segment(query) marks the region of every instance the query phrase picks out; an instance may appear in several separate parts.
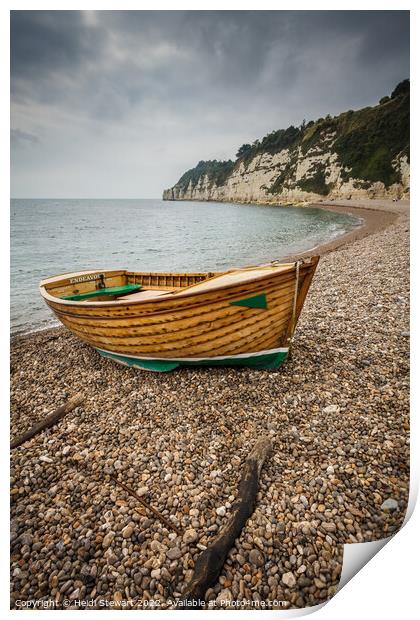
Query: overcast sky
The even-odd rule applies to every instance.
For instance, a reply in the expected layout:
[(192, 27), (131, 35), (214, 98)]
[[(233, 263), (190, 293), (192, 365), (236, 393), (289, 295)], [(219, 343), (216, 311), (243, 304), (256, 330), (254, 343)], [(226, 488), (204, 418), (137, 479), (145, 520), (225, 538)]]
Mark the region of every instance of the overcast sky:
[(233, 159), (239, 146), (277, 129), (323, 116), (374, 104), (409, 74), (409, 11), (326, 11), (184, 12), (114, 11), (110, 12), (14, 11), (11, 18), (12, 160), (12, 197), (135, 198), (160, 197), (163, 189), (172, 186), (184, 172), (202, 159)]

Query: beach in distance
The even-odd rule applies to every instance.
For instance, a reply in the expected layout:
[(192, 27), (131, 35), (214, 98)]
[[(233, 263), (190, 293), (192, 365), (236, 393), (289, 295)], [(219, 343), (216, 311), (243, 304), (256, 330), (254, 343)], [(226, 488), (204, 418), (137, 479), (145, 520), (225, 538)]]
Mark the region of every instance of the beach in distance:
[[(256, 508), (232, 547), (217, 582), (206, 592), (206, 606), (222, 608), (230, 601), (243, 601), (246, 609), (271, 601), (282, 601), (283, 608), (317, 605), (334, 595), (341, 576), (343, 543), (357, 543), (382, 539), (399, 530), (404, 519), (409, 493), (409, 201), (322, 202), (320, 209), (301, 207), (289, 222), (296, 240), (296, 216), (307, 226), (316, 221), (312, 242), (322, 256), (296, 330), (291, 356), (278, 371), (221, 368), (185, 369), (162, 375), (125, 368), (105, 359), (62, 327), (24, 334), (32, 329), (23, 313), (12, 341), (11, 432), (13, 439), (78, 392), (85, 400), (56, 426), (33, 439), (29, 450), (17, 449), (11, 452), (12, 527), (12, 608), (18, 600), (52, 598), (61, 609), (65, 598), (74, 609), (78, 600), (104, 601), (115, 606), (128, 599), (133, 607), (156, 606), (165, 610), (180, 597), (201, 551), (209, 546), (233, 509), (239, 473), (251, 447), (261, 435), (269, 435), (273, 450), (263, 469)], [(255, 241), (240, 249), (227, 245), (219, 260), (247, 264), (313, 252), (310, 245), (278, 243), (272, 229), (277, 207), (268, 207), (269, 228), (254, 224)], [(115, 475), (152, 505), (179, 530), (166, 527), (113, 481)], [(175, 269), (175, 245), (162, 245), (162, 254), (151, 251), (147, 266)], [(122, 239), (115, 246), (115, 264), (136, 266), (131, 246)], [(223, 205), (233, 229), (240, 227), (241, 214), (250, 209), (248, 218), (258, 206)], [(211, 238), (202, 251), (194, 245), (193, 266), (215, 264)], [(184, 204), (190, 216), (212, 218), (218, 204)], [(101, 267), (100, 233), (95, 229), (88, 234), (92, 240), (92, 267)], [(77, 248), (73, 248), (74, 264), (61, 243), (66, 270), (80, 267)], [(36, 273), (37, 278), (61, 271), (46, 261), (47, 274)], [(25, 292), (28, 299), (38, 292)]]

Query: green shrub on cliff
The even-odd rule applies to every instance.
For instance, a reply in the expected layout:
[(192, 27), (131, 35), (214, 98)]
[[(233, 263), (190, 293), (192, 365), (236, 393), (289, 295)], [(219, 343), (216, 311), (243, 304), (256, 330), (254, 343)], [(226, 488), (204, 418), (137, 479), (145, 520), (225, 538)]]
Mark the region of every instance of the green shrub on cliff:
[(325, 175), (323, 169), (318, 169), (312, 177), (308, 177), (300, 180), (298, 183), (299, 188), (307, 192), (323, 195), (329, 195), (330, 188), (327, 184), (325, 180)]
[(349, 177), (357, 178), (372, 182), (381, 181), (387, 186), (398, 181), (398, 175), (391, 163), (399, 153), (408, 154), (409, 148), (410, 127), (409, 92), (406, 85), (394, 96), (396, 88), (389, 102), (372, 108), (367, 108), (354, 112), (350, 120), (344, 115), (340, 115), (337, 131), (337, 137), (333, 148), (338, 154), (340, 163), (351, 170), (343, 173), (344, 178)]
[(410, 81), (409, 79), (405, 79), (398, 84), (394, 90), (391, 95), (391, 99), (393, 99), (397, 97), (406, 95), (410, 93)]
[(238, 150), (236, 154), (236, 158), (239, 159), (245, 157), (251, 152), (253, 147), (252, 146), (251, 144), (243, 144)]
[(242, 160), (245, 164), (247, 163), (260, 153), (267, 152), (273, 154), (287, 148), (290, 148), (298, 144), (304, 134), (305, 126), (304, 121), (299, 129), (292, 125), (286, 129), (282, 129), (270, 132), (260, 140), (256, 140), (252, 145), (248, 144), (245, 144), (241, 146), (237, 153), (237, 160)]
[(218, 186), (223, 185), (226, 180), (232, 171), (235, 163), (231, 160), (224, 161), (211, 160), (207, 161), (200, 161), (195, 168), (188, 170), (179, 180), (177, 185), (181, 186), (185, 192), (190, 182), (195, 186), (198, 184), (200, 177), (208, 176), (210, 182), (214, 183)]

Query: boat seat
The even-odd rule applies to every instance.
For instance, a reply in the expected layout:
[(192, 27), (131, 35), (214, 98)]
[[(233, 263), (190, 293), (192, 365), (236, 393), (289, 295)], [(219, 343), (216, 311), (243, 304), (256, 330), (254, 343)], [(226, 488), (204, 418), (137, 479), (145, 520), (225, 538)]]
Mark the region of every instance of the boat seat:
[(112, 287), (107, 287), (84, 293), (62, 297), (63, 300), (74, 301), (82, 301), (101, 296), (114, 296), (118, 298), (138, 291), (142, 288), (141, 285), (133, 284), (127, 284), (127, 285)]
[(277, 266), (272, 265), (250, 268), (236, 269), (218, 275), (184, 288), (181, 291), (177, 292), (177, 296), (187, 295), (187, 294), (210, 290), (218, 288), (247, 282), (263, 275), (275, 275), (281, 272), (296, 268), (293, 263), (288, 263)]
[(147, 289), (149, 290), (142, 290), (122, 297), (118, 297), (117, 300), (133, 301), (137, 301), (150, 300), (161, 296), (166, 294), (173, 293), (169, 290)]

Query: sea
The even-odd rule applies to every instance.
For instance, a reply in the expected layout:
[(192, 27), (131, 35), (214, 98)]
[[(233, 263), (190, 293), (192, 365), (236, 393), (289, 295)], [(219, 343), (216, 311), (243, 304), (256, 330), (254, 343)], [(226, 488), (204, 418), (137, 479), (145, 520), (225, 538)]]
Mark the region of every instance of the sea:
[(313, 248), (357, 227), (360, 223), (359, 219), (351, 215), (311, 208), (209, 202), (165, 201), (158, 199), (115, 200), (111, 199), (11, 199), (11, 330), (13, 334), (22, 334), (48, 328), (58, 324), (40, 296), (38, 286), (41, 279), (58, 274), (89, 269), (103, 269), (124, 268), (140, 271), (206, 271), (260, 264)]

